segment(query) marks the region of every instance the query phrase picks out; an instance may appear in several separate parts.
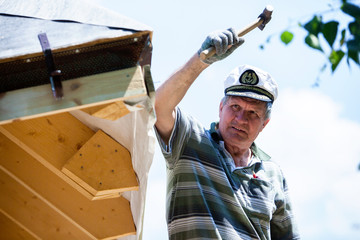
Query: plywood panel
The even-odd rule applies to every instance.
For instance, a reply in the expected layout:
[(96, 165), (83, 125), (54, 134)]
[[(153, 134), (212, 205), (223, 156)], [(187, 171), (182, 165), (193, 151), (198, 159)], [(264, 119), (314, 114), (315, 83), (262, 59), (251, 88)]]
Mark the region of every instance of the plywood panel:
[[(90, 159), (95, 161), (92, 168), (86, 167), (85, 170), (80, 172), (88, 174), (85, 182), (89, 182), (93, 178), (97, 183), (90, 184), (91, 188), (89, 188), (89, 183), (84, 185), (84, 181), (73, 181), (77, 175), (71, 174), (73, 180), (69, 179), (61, 170), (68, 160), (74, 156), (77, 152), (95, 133), (89, 128), (83, 124), (69, 113), (59, 114), (7, 124), (0, 126), (0, 131), (52, 171), (71, 184), (90, 199), (97, 199), (102, 198), (101, 195), (105, 198), (114, 197), (119, 197), (118, 193), (131, 190), (137, 190), (138, 186), (135, 174), (132, 168), (130, 156), (128, 152), (119, 144), (104, 134), (99, 139), (95, 139), (97, 147), (91, 150), (90, 155), (104, 160), (100, 165), (96, 158)], [(113, 157), (113, 166), (105, 165)], [(91, 169), (96, 169), (105, 174), (99, 174), (99, 172), (91, 171)], [(128, 158), (122, 157), (127, 152)], [(104, 173), (107, 169), (111, 174)], [(82, 165), (89, 165), (89, 163), (82, 163)], [(104, 152), (103, 149), (108, 149), (108, 152)], [(88, 146), (95, 143), (91, 141)], [(71, 171), (66, 174), (70, 176)]]
[(12, 140), (27, 151), (36, 158), (46, 165), (50, 164), (57, 169), (60, 170), (67, 161), (70, 158), (96, 133), (83, 124), (69, 113), (63, 113), (45, 117), (15, 122), (11, 124), (0, 125), (0, 130), (7, 135)]
[(132, 166), (131, 157), (129, 151), (102, 131), (100, 129), (63, 167), (62, 171), (72, 179), (77, 182), (89, 192), (96, 196), (113, 193), (134, 190), (138, 190), (138, 184), (135, 173)]
[(93, 195), (74, 182), (61, 172), (61, 169), (68, 159), (76, 153), (82, 146), (86, 142), (93, 136), (94, 132), (89, 128), (67, 112), (59, 114), (33, 119), (22, 121), (18, 121), (10, 124), (0, 125), (0, 131), (49, 169), (55, 174), (61, 177), (66, 181), (74, 185), (72, 186), (90, 199), (93, 199)]
[(3, 210), (4, 211), (38, 236), (43, 239), (94, 239), (82, 230), (78, 225), (65, 215), (60, 213), (49, 204), (46, 200), (26, 186), (24, 183), (21, 183), (7, 172), (0, 165), (0, 205)]
[(71, 185), (55, 174), (7, 138), (0, 132), (0, 164), (9, 171), (31, 187), (33, 189), (76, 222), (99, 239), (113, 238), (132, 234), (136, 232), (131, 213), (129, 201), (121, 197), (103, 200), (91, 201), (74, 189)]

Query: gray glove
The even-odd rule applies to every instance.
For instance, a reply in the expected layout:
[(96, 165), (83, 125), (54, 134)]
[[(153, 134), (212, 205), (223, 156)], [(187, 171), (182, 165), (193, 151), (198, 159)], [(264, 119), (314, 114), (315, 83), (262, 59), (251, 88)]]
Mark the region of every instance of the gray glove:
[[(204, 63), (211, 64), (215, 62), (223, 59), (230, 55), (234, 50), (244, 43), (244, 39), (237, 36), (237, 35), (234, 28), (230, 28), (224, 31), (216, 31), (209, 34), (198, 51), (198, 55), (200, 56), (200, 53), (204, 50), (209, 48), (210, 47), (215, 47), (216, 51), (216, 54), (204, 60), (202, 60)], [(229, 48), (228, 50), (228, 46), (232, 46)]]

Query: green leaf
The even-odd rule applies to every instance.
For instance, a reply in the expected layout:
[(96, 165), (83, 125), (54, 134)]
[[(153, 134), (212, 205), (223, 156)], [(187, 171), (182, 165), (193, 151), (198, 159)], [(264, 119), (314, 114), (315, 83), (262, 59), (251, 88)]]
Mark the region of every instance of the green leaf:
[(305, 24), (304, 27), (309, 33), (314, 35), (317, 36), (318, 36), (319, 32), (321, 32), (322, 24), (322, 19), (320, 15), (320, 17), (315, 15), (312, 20)]
[(355, 51), (348, 50), (348, 60), (349, 58), (351, 59), (359, 65), (360, 65), (359, 54), (359, 52)]
[(340, 45), (341, 46), (344, 44), (345, 40), (346, 30), (344, 30), (346, 29), (342, 30), (341, 34)]
[(356, 37), (360, 38), (360, 23), (359, 23), (355, 21), (350, 23), (349, 23), (348, 27), (350, 31), (350, 33)]
[(322, 32), (324, 36), (331, 48), (333, 48), (333, 44), (336, 38), (338, 30), (338, 25), (340, 24), (336, 21), (330, 21), (323, 25), (323, 27)]
[(360, 40), (359, 38), (357, 39), (352, 39), (348, 41), (347, 42), (347, 46), (348, 50), (352, 51), (356, 51), (359, 52), (360, 50)]
[(289, 44), (292, 40), (294, 36), (293, 33), (292, 33), (288, 31), (284, 31), (281, 35), (280, 37), (282, 42), (286, 45)]
[(330, 53), (329, 59), (332, 65), (331, 68), (332, 68), (332, 72), (334, 72), (340, 62), (344, 56), (346, 54), (343, 51), (339, 50), (338, 51), (332, 50), (331, 55)]
[(321, 51), (322, 53), (323, 51), (320, 45), (319, 39), (313, 34), (309, 34), (305, 39), (305, 43), (310, 47)]
[(345, 2), (347, 3), (345, 3), (341, 6), (341, 10), (345, 13), (355, 18), (359, 18), (360, 16), (360, 7), (356, 5), (349, 3)]

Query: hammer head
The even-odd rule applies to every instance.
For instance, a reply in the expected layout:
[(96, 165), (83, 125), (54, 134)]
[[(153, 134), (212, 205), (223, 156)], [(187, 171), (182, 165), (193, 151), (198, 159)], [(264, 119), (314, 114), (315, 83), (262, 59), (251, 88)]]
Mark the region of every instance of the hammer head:
[(264, 29), (266, 24), (271, 20), (271, 16), (274, 9), (271, 5), (267, 5), (269, 6), (266, 6), (262, 13), (259, 16), (260, 19), (261, 17), (262, 23), (263, 24), (259, 25), (259, 29), (262, 30)]

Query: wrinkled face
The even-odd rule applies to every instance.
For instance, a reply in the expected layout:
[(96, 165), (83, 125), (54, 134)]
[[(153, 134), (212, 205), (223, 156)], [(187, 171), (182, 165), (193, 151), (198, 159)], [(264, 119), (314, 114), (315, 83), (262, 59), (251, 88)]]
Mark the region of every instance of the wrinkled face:
[(241, 97), (231, 97), (226, 103), (220, 102), (219, 117), (220, 117), (219, 124), (219, 129), (226, 146), (230, 146), (244, 149), (249, 148), (254, 141), (258, 135), (263, 129), (269, 121), (269, 119), (265, 120), (266, 106), (266, 102), (258, 101), (253, 99)]

